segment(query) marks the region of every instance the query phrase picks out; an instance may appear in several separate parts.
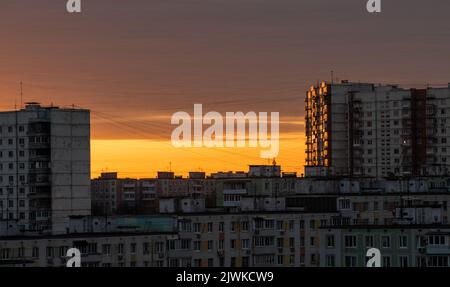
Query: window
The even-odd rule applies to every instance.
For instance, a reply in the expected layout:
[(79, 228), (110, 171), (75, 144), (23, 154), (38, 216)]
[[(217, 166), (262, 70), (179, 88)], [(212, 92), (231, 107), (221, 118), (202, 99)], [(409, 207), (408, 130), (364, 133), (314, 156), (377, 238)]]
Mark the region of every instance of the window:
[(219, 232), (224, 232), (224, 222), (220, 222), (219, 225)]
[(249, 249), (250, 245), (250, 240), (248, 239), (242, 239), (241, 242), (241, 248), (244, 249)]
[(32, 257), (35, 258), (39, 258), (39, 248), (37, 247), (33, 247), (32, 250)]
[(193, 232), (197, 232), (196, 233), (200, 232), (200, 223), (194, 223), (193, 226)]
[(335, 240), (334, 235), (328, 235), (327, 238), (327, 247), (330, 248), (334, 248), (335, 246)]
[(124, 244), (122, 243), (121, 242), (118, 246), (118, 254), (121, 255), (123, 254), (124, 250)]
[(18, 256), (19, 258), (23, 258), (24, 256), (24, 251), (25, 251), (24, 247), (19, 247), (18, 250)]
[(295, 239), (296, 238), (292, 237), (290, 238), (289, 239), (289, 246), (291, 249), (295, 248)]
[(408, 256), (399, 256), (400, 267), (408, 267)]
[(284, 244), (284, 238), (277, 238), (277, 242), (276, 240), (277, 244), (277, 248), (282, 248)]
[(88, 254), (96, 254), (97, 252), (97, 243), (93, 242), (92, 243), (88, 243), (87, 247), (88, 251), (87, 249)]
[(383, 256), (382, 261), (383, 259), (383, 265), (381, 266), (386, 267), (391, 267), (391, 260), (390, 256)]
[(131, 243), (130, 248), (130, 250), (131, 254), (135, 254), (136, 252), (136, 243)]
[(304, 229), (304, 224), (305, 226), (304, 222), (305, 224), (304, 220), (300, 220), (299, 225), (300, 229)]
[(212, 251), (213, 247), (213, 241), (212, 240), (208, 240), (207, 244), (208, 250), (208, 251)]
[(339, 199), (339, 209), (350, 209), (351, 205), (350, 199)]
[(288, 224), (289, 230), (290, 231), (294, 231), (294, 220), (289, 220)]
[(160, 253), (164, 251), (164, 242), (156, 242), (155, 245), (155, 252)]
[(179, 267), (179, 262), (178, 258), (170, 258), (169, 261), (169, 267)]
[(144, 243), (143, 244), (143, 253), (145, 254), (149, 254), (150, 250), (149, 249), (149, 244), (150, 243), (146, 242)]
[(282, 265), (283, 263), (283, 256), (282, 255), (278, 255), (277, 258), (277, 263), (278, 265)]
[(402, 248), (407, 248), (408, 246), (408, 240), (407, 236), (403, 235), (402, 235), (400, 236), (399, 237), (399, 247)]
[(181, 239), (180, 242), (180, 249), (184, 250), (191, 249), (191, 239)]
[(390, 248), (390, 236), (382, 236), (382, 248)]
[(111, 245), (109, 244), (103, 244), (102, 247), (102, 253), (105, 255), (110, 255), (111, 253)]
[(167, 243), (168, 241), (167, 245), (168, 243), (168, 249), (171, 250), (175, 250), (177, 248), (176, 245), (176, 240), (168, 240)]
[(196, 251), (200, 251), (201, 249), (201, 241), (194, 241), (193, 244), (193, 250)]
[(242, 256), (242, 267), (249, 267), (250, 265), (250, 261), (248, 256), (244, 256), (243, 258)]
[(46, 250), (46, 257), (48, 258), (52, 258), (53, 256), (53, 247), (47, 247)]
[(59, 249), (59, 257), (65, 257), (67, 255), (68, 247), (66, 246), (60, 246)]
[(230, 241), (230, 248), (235, 249), (236, 247), (236, 241), (237, 240), (233, 239), (231, 240)]
[(448, 257), (446, 256), (430, 256), (428, 259), (428, 267), (448, 267), (449, 265)]
[(181, 224), (180, 228), (181, 230), (179, 231), (186, 232), (190, 232), (191, 230), (191, 223), (188, 221), (182, 221)]
[(445, 245), (445, 237), (441, 235), (432, 235), (428, 237), (428, 243), (431, 245)]
[(249, 229), (249, 223), (248, 221), (245, 221), (241, 222), (241, 230), (244, 231), (248, 231)]
[(326, 266), (329, 267), (335, 267), (335, 256), (333, 255), (326, 255)]
[(368, 247), (374, 247), (374, 237), (372, 235), (368, 235), (366, 236), (365, 237), (365, 246)]
[(236, 257), (231, 257), (230, 260), (230, 267), (236, 267)]
[(355, 256), (345, 256), (345, 267), (356, 267), (357, 259), (357, 257)]
[(311, 254), (310, 259), (312, 265), (315, 265), (317, 263), (316, 260), (317, 257), (316, 254)]
[(280, 220), (276, 222), (277, 230), (283, 230), (283, 221), (280, 221)]
[(348, 248), (355, 248), (357, 247), (356, 236), (352, 235), (347, 235), (344, 237), (345, 247)]
[(211, 222), (210, 221), (207, 225), (207, 229), (208, 233), (214, 232), (213, 231), (213, 223)]
[(231, 232), (235, 232), (236, 230), (236, 222), (232, 221), (230, 224), (230, 228)]
[(2, 251), (1, 254), (1, 259), (5, 260), (8, 259), (9, 259), (10, 255), (10, 249), (8, 248), (4, 248), (0, 250)]
[(265, 220), (265, 229), (274, 229), (274, 220)]

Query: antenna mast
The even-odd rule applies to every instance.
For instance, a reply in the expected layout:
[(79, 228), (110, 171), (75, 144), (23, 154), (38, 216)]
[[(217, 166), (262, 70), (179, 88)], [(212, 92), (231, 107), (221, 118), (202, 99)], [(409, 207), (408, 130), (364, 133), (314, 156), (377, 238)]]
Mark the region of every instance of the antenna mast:
[(21, 80), (20, 85), (20, 108), (23, 108), (23, 84)]

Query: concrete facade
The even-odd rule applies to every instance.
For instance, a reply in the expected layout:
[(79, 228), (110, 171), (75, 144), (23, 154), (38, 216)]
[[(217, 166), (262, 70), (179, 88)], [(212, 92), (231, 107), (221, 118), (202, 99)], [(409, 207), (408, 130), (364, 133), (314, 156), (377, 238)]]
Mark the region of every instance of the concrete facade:
[(0, 153), (0, 220), (4, 222), (5, 227), (3, 231), (7, 234), (9, 229), (18, 229), (24, 231), (66, 233), (69, 215), (89, 215), (91, 211), (90, 187), (90, 118), (88, 110), (72, 109), (62, 109), (55, 107), (42, 107), (36, 103), (28, 103), (25, 108), (20, 110), (0, 113), (1, 130)]
[(448, 175), (450, 171), (449, 165), (450, 103), (450, 88), (404, 89), (394, 85), (378, 85), (343, 81), (342, 83), (324, 83), (313, 87), (307, 92), (306, 103), (306, 118), (307, 154), (305, 170), (305, 176), (356, 176), (371, 177)]

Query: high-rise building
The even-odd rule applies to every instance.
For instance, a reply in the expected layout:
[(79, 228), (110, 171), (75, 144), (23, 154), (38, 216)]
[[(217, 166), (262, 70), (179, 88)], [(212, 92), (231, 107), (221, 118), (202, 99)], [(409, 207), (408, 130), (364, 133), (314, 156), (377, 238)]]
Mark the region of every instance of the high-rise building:
[(450, 87), (419, 89), (404, 89), (394, 85), (379, 85), (364, 83), (351, 83), (344, 81), (340, 83), (324, 83), (311, 87), (306, 96), (306, 159), (305, 176), (354, 176), (377, 177), (400, 176), (438, 176), (447, 175), (450, 171)]
[(91, 210), (90, 191), (90, 111), (81, 109), (66, 109), (55, 107), (43, 107), (36, 103), (27, 103), (24, 109), (12, 111), (0, 112), (0, 218), (2, 233), (8, 234), (10, 229), (22, 231), (53, 232), (53, 234), (66, 233), (69, 216), (80, 215), (89, 215)]

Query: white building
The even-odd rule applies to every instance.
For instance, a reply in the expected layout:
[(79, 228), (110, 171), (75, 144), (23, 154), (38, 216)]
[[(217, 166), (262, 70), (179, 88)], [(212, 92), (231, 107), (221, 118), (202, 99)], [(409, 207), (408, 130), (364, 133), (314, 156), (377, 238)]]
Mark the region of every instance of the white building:
[(361, 176), (374, 177), (431, 175), (438, 176), (450, 173), (450, 146), (450, 88), (403, 89), (393, 85), (379, 85), (343, 82), (341, 83), (323, 84), (312, 87), (307, 93), (306, 102), (306, 116), (307, 154), (305, 176)]
[(7, 235), (11, 230), (52, 232), (56, 234), (65, 233), (68, 223), (68, 216), (75, 215), (89, 215), (91, 207), (90, 198), (90, 114), (88, 110), (74, 109), (65, 109), (54, 107), (43, 107), (36, 103), (28, 103), (24, 109), (14, 111), (0, 112), (0, 221), (4, 222), (2, 232)]

